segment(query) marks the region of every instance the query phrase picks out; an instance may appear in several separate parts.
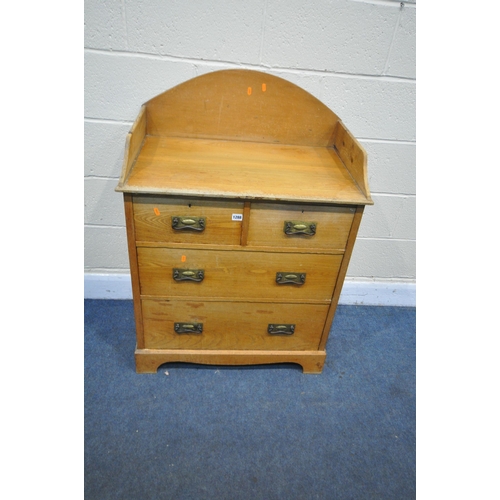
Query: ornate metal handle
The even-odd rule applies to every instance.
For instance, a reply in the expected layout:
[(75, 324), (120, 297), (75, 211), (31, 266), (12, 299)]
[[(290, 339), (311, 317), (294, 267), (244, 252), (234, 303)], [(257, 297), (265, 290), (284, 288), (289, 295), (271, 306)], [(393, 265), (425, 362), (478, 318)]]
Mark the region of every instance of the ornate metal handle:
[(174, 323), (174, 329), (176, 333), (181, 334), (201, 334), (203, 331), (203, 324), (201, 323)]
[(287, 235), (298, 235), (303, 234), (312, 236), (316, 234), (316, 229), (317, 225), (316, 222), (291, 221), (285, 221), (284, 226), (284, 233)]
[(206, 225), (206, 221), (204, 217), (179, 216), (172, 216), (172, 228), (175, 230), (184, 230), (203, 231)]
[(293, 334), (295, 330), (295, 324), (269, 324), (268, 327), (268, 333), (272, 335), (293, 335)]
[(297, 273), (278, 272), (276, 275), (276, 283), (281, 284), (294, 284), (301, 285), (305, 283), (306, 273)]
[(203, 281), (204, 277), (204, 270), (200, 269), (183, 269), (173, 268), (173, 279), (176, 281), (192, 281), (199, 282)]

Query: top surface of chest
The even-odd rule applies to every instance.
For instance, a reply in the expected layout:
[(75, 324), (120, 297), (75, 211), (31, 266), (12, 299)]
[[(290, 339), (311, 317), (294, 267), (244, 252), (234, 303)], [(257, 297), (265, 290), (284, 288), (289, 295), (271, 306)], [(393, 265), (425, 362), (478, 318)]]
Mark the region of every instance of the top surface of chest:
[(355, 183), (336, 152), (330, 148), (215, 140), (163, 137), (146, 137), (141, 152), (127, 181), (128, 187), (136, 192), (165, 192), (178, 195), (205, 195), (214, 197), (319, 202), (328, 202), (334, 200), (338, 203), (363, 203), (366, 199)]

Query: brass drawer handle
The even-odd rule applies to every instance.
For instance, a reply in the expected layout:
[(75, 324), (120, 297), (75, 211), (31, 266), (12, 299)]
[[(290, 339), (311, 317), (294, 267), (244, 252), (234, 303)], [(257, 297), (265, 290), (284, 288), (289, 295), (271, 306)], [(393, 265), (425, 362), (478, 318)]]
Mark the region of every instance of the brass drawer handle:
[(203, 331), (203, 324), (201, 323), (175, 323), (174, 325), (174, 329), (176, 333), (181, 334), (201, 334)]
[(177, 216), (172, 216), (172, 228), (175, 230), (191, 230), (200, 232), (204, 230), (206, 225), (206, 221), (204, 217)]
[(204, 277), (204, 269), (183, 269), (173, 268), (173, 279), (176, 281), (192, 281), (199, 282), (203, 281)]
[(269, 324), (268, 327), (268, 333), (272, 335), (293, 335), (295, 330), (295, 324)]
[(276, 283), (281, 284), (294, 284), (301, 285), (305, 283), (306, 273), (295, 273), (278, 272), (276, 275)]
[(285, 221), (284, 226), (284, 233), (287, 235), (298, 235), (303, 234), (312, 236), (316, 234), (316, 229), (317, 225), (316, 222), (291, 221)]

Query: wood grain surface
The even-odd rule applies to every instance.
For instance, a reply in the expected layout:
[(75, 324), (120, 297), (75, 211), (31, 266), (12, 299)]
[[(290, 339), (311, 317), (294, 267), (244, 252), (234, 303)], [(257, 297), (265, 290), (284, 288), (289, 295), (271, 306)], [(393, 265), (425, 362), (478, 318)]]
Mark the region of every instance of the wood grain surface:
[[(336, 255), (250, 252), (235, 252), (229, 251), (158, 248), (139, 247), (137, 251), (141, 291), (142, 295), (165, 297), (205, 297), (209, 299), (231, 298), (279, 300), (329, 302), (343, 256)], [(178, 282), (173, 279), (173, 268), (192, 270), (204, 270), (204, 278), (202, 282), (186, 281)], [(277, 272), (292, 273), (306, 273), (305, 283), (301, 285), (276, 283)]]
[[(344, 206), (327, 206), (271, 203), (263, 203), (253, 202), (251, 206), (248, 239), (247, 243), (249, 247), (256, 246), (269, 246), (287, 248), (307, 249), (316, 248), (343, 251), (346, 245), (347, 239), (354, 215), (355, 208)], [(284, 230), (284, 224), (286, 220), (312, 222), (316, 223), (316, 234), (312, 235), (299, 234), (287, 235)]]
[[(240, 201), (226, 201), (191, 198), (174, 198), (153, 196), (135, 195), (134, 200), (134, 218), (136, 230), (136, 240), (144, 242), (182, 243), (191, 244), (216, 243), (222, 245), (228, 244), (236, 245), (240, 244), (242, 221), (233, 220), (233, 215), (243, 215), (244, 202)], [(176, 230), (172, 228), (172, 217), (205, 217), (206, 225), (204, 231), (198, 231), (187, 229)]]
[[(328, 308), (326, 305), (301, 305), (262, 303), (235, 303), (229, 302), (171, 301), (142, 300), (145, 331), (145, 348), (211, 349), (312, 350), (318, 347)], [(203, 323), (203, 334), (177, 334), (174, 329), (174, 322), (192, 322)], [(295, 332), (291, 335), (269, 335), (268, 324), (295, 324)]]
[(335, 151), (329, 148), (214, 140), (147, 136), (133, 168), (125, 183), (120, 189), (127, 192), (249, 199), (259, 199), (356, 204), (368, 201)]
[(211, 72), (192, 79), (165, 92), (147, 102), (147, 134), (157, 136), (172, 136), (196, 138), (214, 138), (241, 141), (261, 142), (310, 146), (327, 146), (332, 144), (334, 128), (338, 120), (336, 114), (309, 93), (287, 80), (268, 74), (256, 71), (235, 69)]

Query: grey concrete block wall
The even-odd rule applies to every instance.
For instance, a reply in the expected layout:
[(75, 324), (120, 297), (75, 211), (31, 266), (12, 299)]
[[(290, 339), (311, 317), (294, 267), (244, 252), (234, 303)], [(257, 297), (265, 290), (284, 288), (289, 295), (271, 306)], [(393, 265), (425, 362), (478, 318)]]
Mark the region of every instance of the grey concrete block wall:
[(257, 69), (291, 81), (313, 94), (338, 114), (368, 152), (369, 180), (375, 205), (367, 207), (346, 279), (411, 283), (415, 281), (416, 231), (415, 227), (416, 195), (415, 171), (416, 157), (416, 58), (415, 53), (416, 3), (387, 0), (319, 0), (307, 3), (296, 0), (250, 0), (246, 2), (219, 0), (190, 2), (151, 0), (85, 0), (85, 173), (85, 273), (129, 273), (122, 195), (114, 191), (121, 169), (126, 135), (144, 102), (164, 91), (195, 76), (220, 69), (237, 68)]

